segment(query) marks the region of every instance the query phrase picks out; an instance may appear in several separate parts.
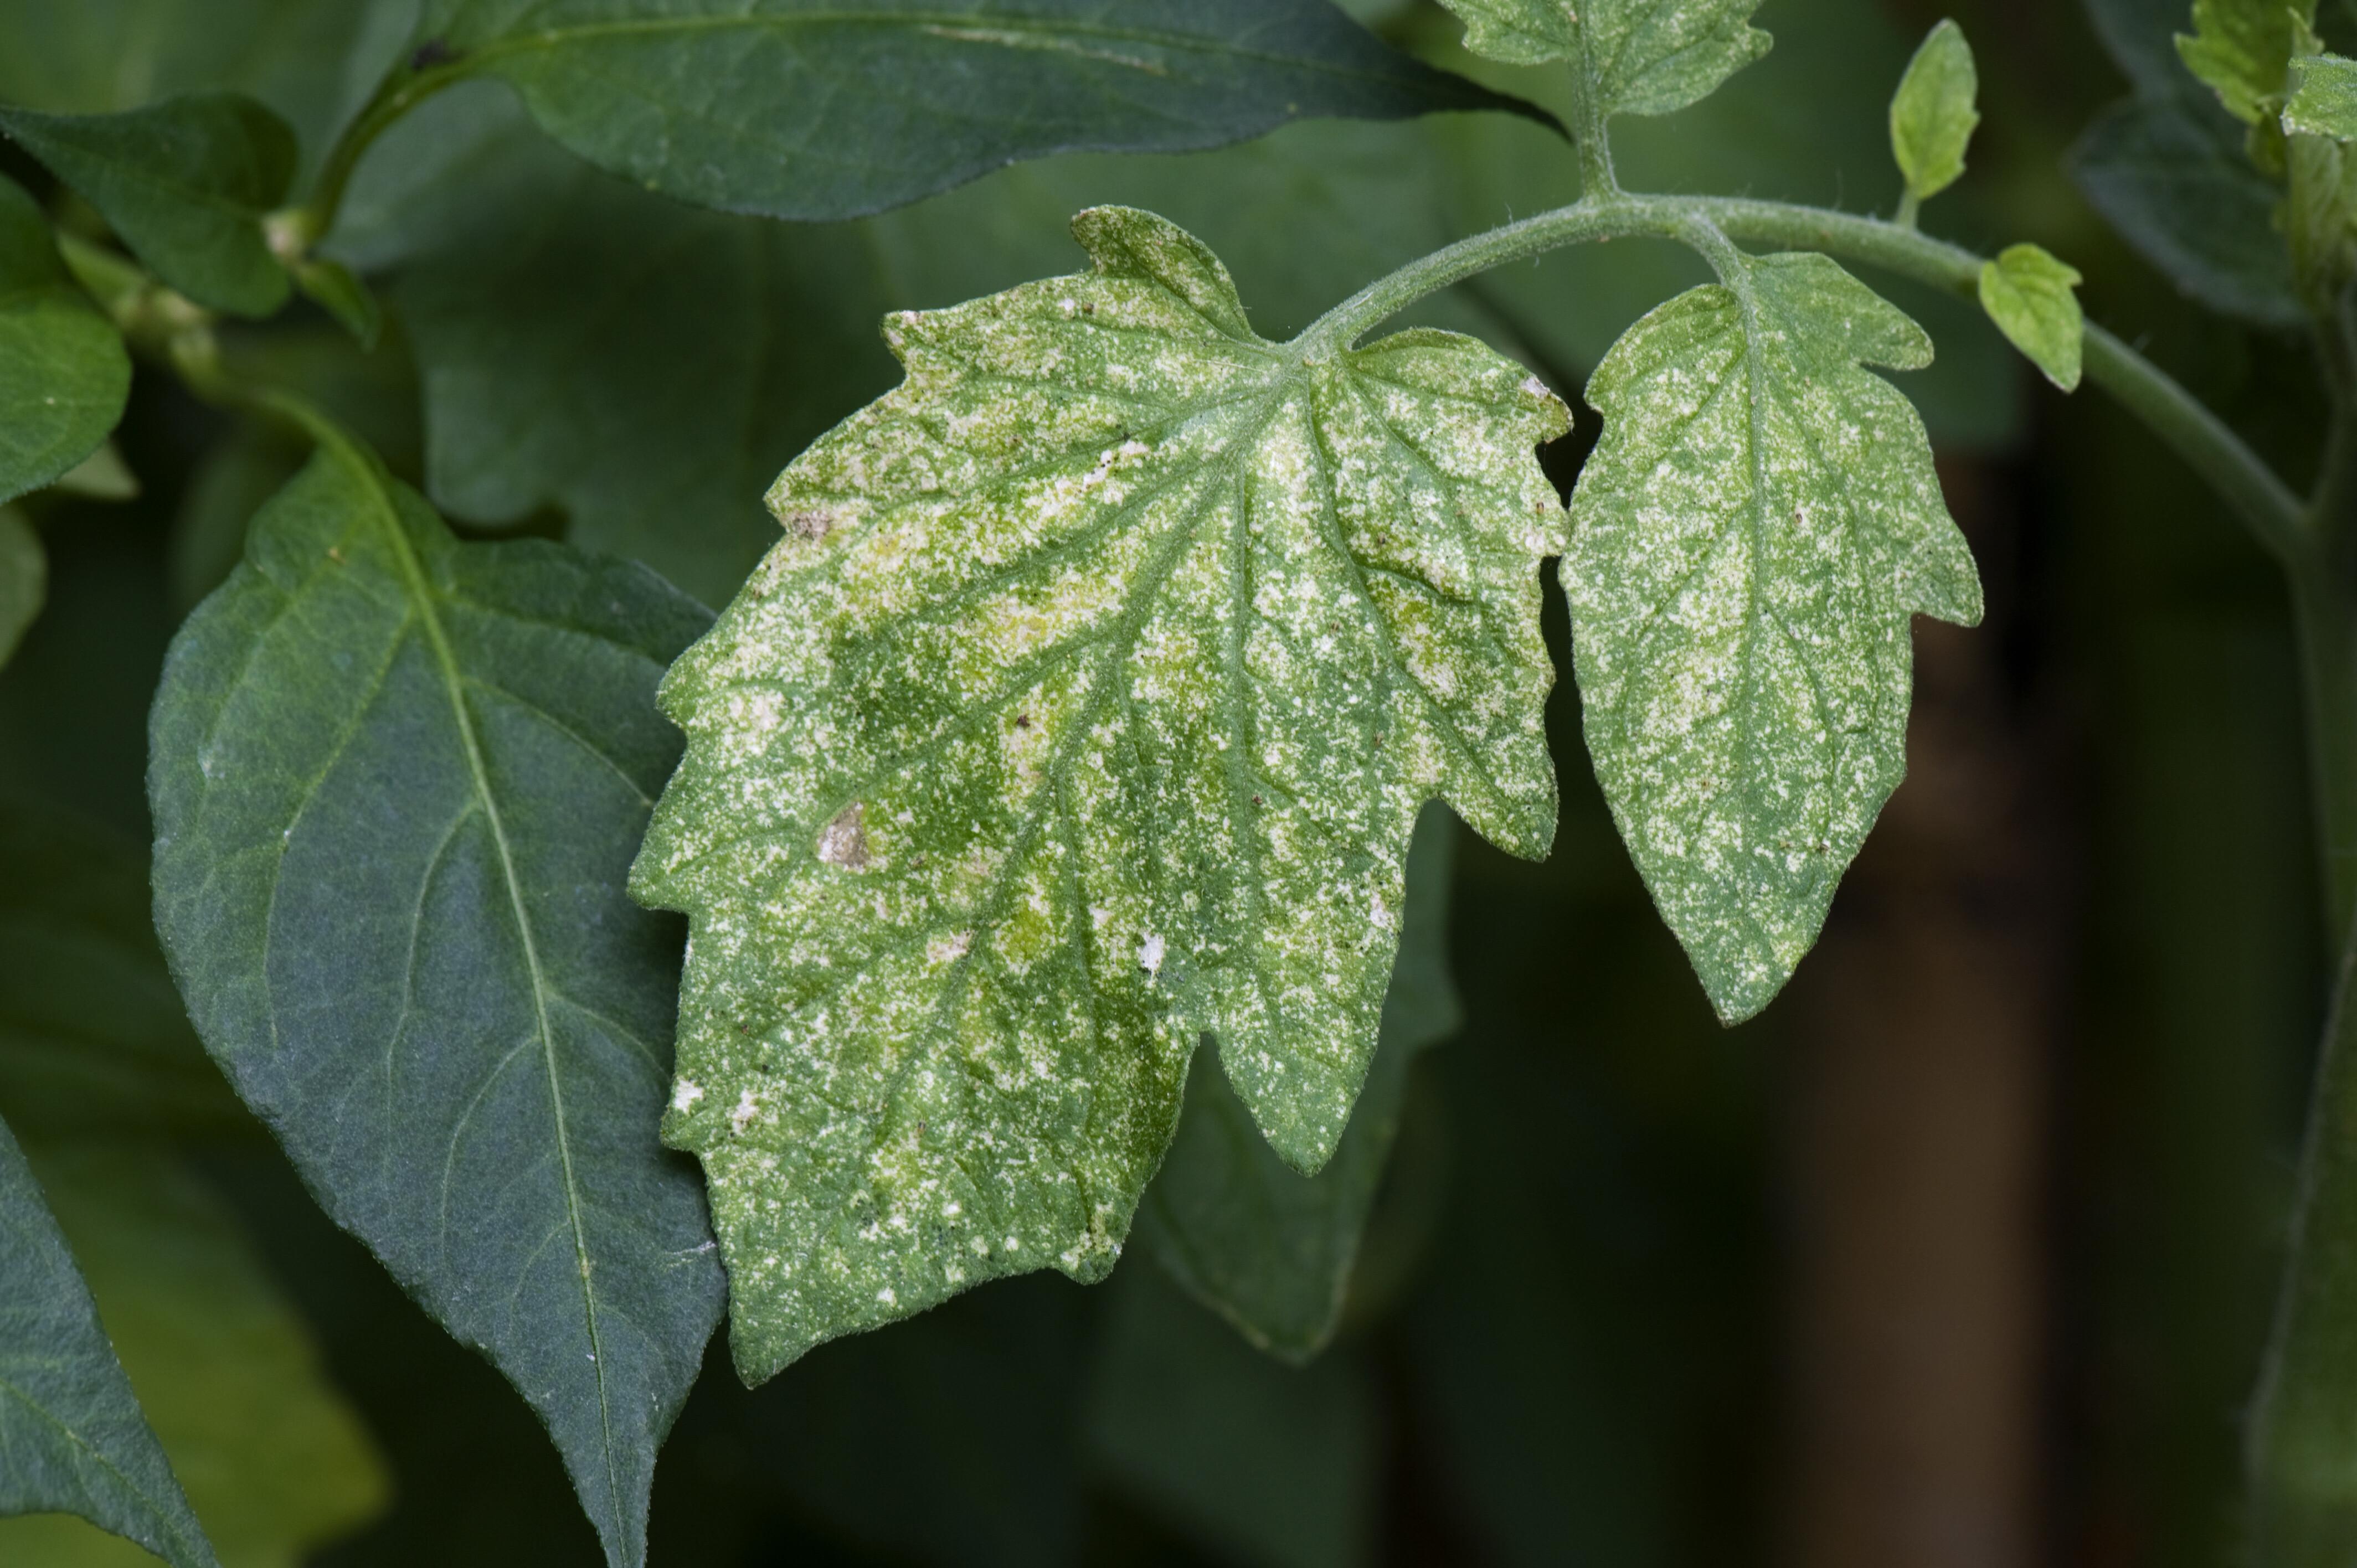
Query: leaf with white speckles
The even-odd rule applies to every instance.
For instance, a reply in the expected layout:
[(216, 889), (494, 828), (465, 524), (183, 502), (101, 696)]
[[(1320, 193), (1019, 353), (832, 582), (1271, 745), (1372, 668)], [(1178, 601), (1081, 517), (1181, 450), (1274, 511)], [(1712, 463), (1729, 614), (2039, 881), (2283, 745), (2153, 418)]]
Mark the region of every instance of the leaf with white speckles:
[(1903, 771), (1914, 612), (1970, 626), (1982, 611), (1971, 555), (1943, 502), (1921, 424), (1902, 393), (1862, 365), (1921, 368), (1932, 350), (1921, 328), (1824, 256), (1794, 253), (1749, 260), (1732, 284), (1689, 290), (1639, 321), (1598, 366), (1587, 392), (1607, 424), (1575, 495), (1567, 585), (1588, 746), (1617, 821), (1663, 916), (1682, 940), (1723, 1019), (1738, 1022), (1767, 1004), (1814, 940), (1838, 880)]
[(633, 875), (639, 897), (693, 917), (668, 1141), (701, 1155), (731, 1278), (735, 1356), (748, 1379), (765, 1378), (821, 1340), (901, 1317), (985, 1279), (1050, 1266), (1088, 1280), (1109, 1269), (1175, 1123), (1190, 1051), (1208, 1034), (1246, 1106), (1291, 1164), (1314, 1171), (1333, 1153), (1372, 1053), (1400, 927), (1405, 855), (1418, 807), (1436, 796), (1510, 851), (1543, 854), (1555, 814), (1541, 714), (1552, 676), (1538, 630), (1540, 560), (1562, 548), (1562, 516), (1534, 449), (1567, 427), (1564, 406), (1517, 366), (1469, 338), (1423, 329), (1317, 359), (1253, 334), (1225, 270), (1198, 242), (1150, 213), (1097, 208), (1074, 221), (1095, 269), (888, 324), (907, 380), (797, 459), (769, 498), (787, 533), (714, 630), (673, 669), (662, 699), (690, 741)]
[(1713, 92), (1728, 76), (1768, 53), (1770, 36), (1748, 25), (1760, 0), (1442, 0), (1466, 24), (1466, 46), (1479, 55), (1522, 65), (1566, 60), (1604, 113), (1665, 114), (1685, 107)]

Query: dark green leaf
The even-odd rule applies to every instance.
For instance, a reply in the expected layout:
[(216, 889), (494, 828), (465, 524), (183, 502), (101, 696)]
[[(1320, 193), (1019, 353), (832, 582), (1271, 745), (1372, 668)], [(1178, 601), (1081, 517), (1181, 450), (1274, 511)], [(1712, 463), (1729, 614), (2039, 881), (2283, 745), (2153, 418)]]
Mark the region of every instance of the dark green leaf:
[(146, 1547), (178, 1568), (217, 1568), (217, 1563), (100, 1324), (95, 1306), (23, 1154), (4, 1122), (0, 1123), (0, 1515), (59, 1511), (73, 1513)]
[(1204, 1305), (1220, 1313), (1256, 1347), (1294, 1361), (1307, 1361), (1326, 1347), (1340, 1322), (1365, 1223), (1397, 1132), (1408, 1066), (1415, 1053), (1456, 1030), (1461, 1012), (1448, 970), (1448, 881), (1454, 859), (1455, 821), (1437, 803), (1420, 816), (1408, 859), (1399, 953), (1385, 996), (1378, 1050), (1336, 1155), (1317, 1176), (1305, 1177), (1278, 1158), (1208, 1052), (1197, 1055), (1178, 1132), (1140, 1208), (1135, 1234), (1158, 1262)]
[(2190, 24), (2190, 0), (2084, 0), (2090, 18), (2107, 50), (2141, 95), (2208, 97), (2187, 70), (2173, 40)]
[(2294, 287), (2288, 253), (2272, 219), (2280, 194), (2252, 168), (2241, 149), (2239, 134), (2213, 106), (2155, 99), (2126, 102), (2107, 112), (2093, 124), (2071, 155), (2071, 172), (2092, 203), (2133, 246), (2189, 295), (2218, 310), (2266, 326), (2291, 326), (2307, 319)]
[(1378, 1412), (1372, 1382), (1356, 1358), (1337, 1353), (1304, 1369), (1286, 1366), (1253, 1352), (1151, 1270), (1132, 1264), (1116, 1278), (1087, 1406), (1087, 1433), (1098, 1466), (1122, 1489), (1226, 1558), (1263, 1568), (1352, 1568), (1367, 1560), (1378, 1455)]
[(75, 285), (57, 252), (48, 226), (29, 195), (0, 176), (0, 502), (49, 484), (75, 467), (95, 450), (120, 419), (130, 383), (130, 360), (118, 331)]
[(220, 1134), (251, 1128), (250, 1122), (192, 1034), (155, 940), (145, 855), (115, 834), (56, 809), (12, 799), (0, 805), (0, 1111), (30, 1144), (91, 1136)]
[(255, 100), (232, 92), (199, 91), (141, 109), (102, 115), (55, 115), (0, 105), (0, 127), (98, 209), (133, 252), (167, 284), (203, 306), (255, 317), (271, 315), (289, 297), (289, 276), (271, 250), (263, 220), (286, 195), (298, 156), (294, 134), (285, 122)]
[(651, 703), (660, 671), (706, 622), (705, 613), (641, 569), (541, 542), (459, 546), (423, 501), (331, 428), (313, 463), (254, 521), (245, 564), (190, 618), (173, 646), (151, 728), (157, 927), (200, 1036), (330, 1208), (457, 1337), (483, 1348), (543, 1416), (617, 1565), (640, 1561), (653, 1452), (684, 1396), (720, 1305), (722, 1283), (693, 1172), (656, 1144), (678, 958), (676, 927), (633, 910), (621, 893), (624, 868), (678, 745)]
[[(81, 1144), (28, 1150), (30, 1159), (89, 1283), (110, 1340), (166, 1454), (186, 1481), (189, 1501), (228, 1568), (294, 1563), (383, 1510), (388, 1483), (370, 1439), (341, 1396), (322, 1378), (309, 1334), (270, 1278), (223, 1202), (177, 1160), (148, 1148)], [(56, 1518), (0, 1522), (0, 1562), (98, 1568), (126, 1555), (83, 1526)]]
[(345, 265), (330, 259), (307, 258), (297, 263), (292, 272), (296, 286), (344, 327), (365, 349), (375, 348), (382, 327), (382, 311), (371, 290)]
[(1323, 0), (1104, 0), (1089, 5), (967, 0), (925, 8), (895, 3), (827, 6), (807, 0), (436, 0), (420, 31), (455, 57), (447, 72), (495, 75), (515, 85), (539, 124), (578, 154), (634, 181), (704, 206), (802, 220), (849, 218), (918, 199), (1018, 159), (1082, 149), (1183, 150), (1238, 142), (1299, 116), (1404, 117), (1437, 110), (1512, 107), (1505, 101), (1394, 52)]

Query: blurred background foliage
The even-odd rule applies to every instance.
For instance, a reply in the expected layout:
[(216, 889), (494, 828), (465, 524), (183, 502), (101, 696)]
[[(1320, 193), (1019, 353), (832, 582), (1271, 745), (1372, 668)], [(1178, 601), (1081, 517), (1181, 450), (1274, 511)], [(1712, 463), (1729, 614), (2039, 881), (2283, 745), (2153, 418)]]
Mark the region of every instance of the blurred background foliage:
[[(1934, 333), (1940, 362), (1907, 381), (1991, 584), (1990, 626), (1921, 644), (1913, 771), (1792, 995), (1750, 1026), (1722, 1032), (1635, 878), (1587, 772), (1567, 683), (1552, 711), (1566, 805), (1555, 857), (1524, 865), (1459, 835), (1450, 942), (1462, 1027), (1408, 1064), (1400, 1133), (1335, 1348), (1299, 1369), (1254, 1351), (1136, 1250), (1103, 1289), (1038, 1277), (990, 1287), (889, 1331), (828, 1346), (750, 1395), (717, 1351), (662, 1460), (651, 1527), (656, 1563), (1168, 1564), (2215, 1563), (2232, 1555), (2239, 1424), (2266, 1321), (2322, 978), (2292, 651), (2274, 573), (2188, 473), (2095, 393), (2053, 393), (1969, 309), (1877, 277)], [(680, 207), (574, 161), (488, 85), (438, 99), (372, 152), (329, 250), (368, 274), (391, 307), (385, 339), (367, 355), (319, 315), (231, 331), (230, 351), (312, 392), (470, 533), (535, 532), (640, 557), (717, 605), (774, 535), (759, 496), (802, 445), (893, 381), (875, 321), (1071, 268), (1071, 212), (1116, 199), (1173, 217), (1229, 261), (1262, 332), (1287, 334), (1377, 274), (1462, 233), (1576, 195), (1573, 160), (1538, 126), (1499, 116), (1301, 124), (1213, 155), (1052, 157), (860, 223), (795, 227)], [(33, 1152), (138, 1391), (229, 1563), (506, 1564), (593, 1562), (595, 1543), (527, 1410), (322, 1217), (269, 1141), (223, 1100), (178, 1015), (145, 921), (145, 713), (172, 628), (237, 557), (245, 520), (301, 459), (301, 450), (143, 373), (119, 444), (138, 494), (27, 503), (51, 562), (48, 604), (0, 679), (0, 782), (18, 827), (0, 848), (0, 1105)], [(1888, 210), (1898, 195), (1882, 116), (1915, 39), (1953, 14), (1978, 47), (1985, 117), (1967, 180), (1931, 226), (1976, 248), (2033, 238), (2084, 270), (2089, 312), (2142, 347), (2303, 478), (2317, 422), (2311, 370), (2271, 328), (2265, 262), (2218, 254), (2242, 197), (2200, 185), (2185, 150), (2218, 134), (2167, 52), (2183, 0), (1765, 0), (1775, 51), (1693, 112), (1618, 127), (1626, 181)], [(403, 6), (342, 0), (0, 0), (0, 98), (59, 111), (125, 108), (187, 86), (242, 86), (288, 116), (313, 158), (404, 37)], [(1698, 275), (1691, 257), (1630, 242), (1492, 274), (1418, 310), (1520, 354), (1567, 395), (1629, 321)], [(105, 1026), (188, 1081), (160, 1131), (135, 1115), (59, 1122), (53, 1019), (23, 978), (86, 964), (120, 1013)], [(1429, 0), (1355, 0), (1361, 19), (1424, 56), (1545, 102), (1551, 80), (1470, 60)], [(0, 1520), (0, 1561), (70, 1565), (145, 1560), (76, 1523)], [(2243, 270), (2248, 323), (2203, 314), (2170, 281), (2200, 267)], [(1548, 460), (1566, 486), (1595, 428), (1590, 414)], [(2156, 235), (2176, 188), (2207, 220)], [(1, 151), (8, 175), (54, 199), (38, 166)]]

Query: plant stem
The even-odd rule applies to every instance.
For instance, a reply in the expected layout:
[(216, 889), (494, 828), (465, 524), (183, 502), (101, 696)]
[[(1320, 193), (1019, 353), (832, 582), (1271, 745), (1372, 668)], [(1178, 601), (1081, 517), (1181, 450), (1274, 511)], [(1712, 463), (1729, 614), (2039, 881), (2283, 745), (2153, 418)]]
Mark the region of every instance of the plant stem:
[(351, 179), (364, 155), (385, 132), (423, 102), (473, 73), (470, 62), (463, 58), (415, 71), (404, 64), (390, 74), (329, 150), (306, 204), (283, 216), (281, 223), (298, 252), (307, 249), (331, 231)]

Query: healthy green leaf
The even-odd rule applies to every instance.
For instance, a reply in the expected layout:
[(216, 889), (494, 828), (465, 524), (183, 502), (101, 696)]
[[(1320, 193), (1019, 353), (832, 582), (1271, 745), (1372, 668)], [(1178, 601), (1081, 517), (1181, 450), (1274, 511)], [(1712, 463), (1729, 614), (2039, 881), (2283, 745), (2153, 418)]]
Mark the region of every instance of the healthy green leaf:
[(2298, 56), (2291, 63), (2294, 91), (2282, 114), (2286, 132), (2311, 134), (2343, 141), (2357, 141), (2357, 61), (2335, 54)]
[(1973, 52), (1961, 28), (1952, 20), (1943, 20), (1932, 30), (1913, 57), (1889, 107), (1891, 145), (1910, 195), (1917, 200), (1926, 199), (1955, 181), (1964, 172), (1965, 152), (1980, 119), (1976, 107), (1977, 76)]
[(192, 1034), (155, 939), (145, 855), (102, 829), (55, 809), (12, 798), (0, 804), (0, 1111), (31, 1144), (96, 1136), (172, 1136), (242, 1133), (252, 1124)]
[(1228, 1319), (1255, 1348), (1304, 1363), (1326, 1348), (1340, 1323), (1365, 1224), (1396, 1135), (1409, 1063), (1417, 1051), (1457, 1030), (1462, 1013), (1447, 967), (1448, 880), (1454, 857), (1454, 824), (1444, 807), (1427, 804), (1417, 822), (1407, 863), (1399, 952), (1385, 996), (1377, 1052), (1335, 1156), (1314, 1176), (1303, 1177), (1275, 1154), (1215, 1064), (1202, 1054), (1192, 1067), (1178, 1134), (1137, 1214), (1137, 1236), (1157, 1262), (1196, 1298)]
[(1507, 101), (1395, 53), (1322, 0), (1105, 0), (1088, 6), (961, 0), (926, 8), (897, 4), (843, 8), (806, 0), (435, 0), (419, 30), (454, 58), (443, 71), (495, 76), (513, 84), (540, 124), (578, 155), (650, 188), (704, 206), (805, 220), (854, 217), (920, 198), (1016, 160), (1071, 149), (1184, 150), (1243, 140), (1298, 116), (1406, 117), (1432, 111), (1514, 107)]
[(1403, 897), (1403, 860), (1416, 808), (1436, 795), (1513, 853), (1543, 854), (1555, 816), (1540, 713), (1551, 676), (1537, 629), (1537, 562), (1560, 547), (1560, 513), (1532, 449), (1568, 427), (1563, 405), (1511, 362), (1472, 340), (1423, 329), (1310, 359), (1253, 334), (1224, 269), (1198, 242), (1150, 213), (1099, 208), (1073, 222), (1096, 270), (887, 324), (907, 381), (796, 459), (769, 497), (787, 533), (712, 634), (673, 667), (663, 701), (690, 740), (633, 875), (638, 896), (694, 917), (669, 1141), (700, 1154), (731, 1273), (735, 1354), (748, 1380), (767, 1376), (820, 1340), (907, 1316), (973, 1283), (1043, 1267), (1102, 1278), (1170, 1135), (1187, 1059), (1200, 1034), (1217, 1035), (1229, 1078), (1288, 1163), (1313, 1172), (1331, 1155), (1372, 1052)]
[[(308, 1333), (265, 1272), (222, 1201), (174, 1159), (147, 1148), (85, 1144), (30, 1151), (29, 1157), (85, 1275), (115, 1351), (225, 1568), (287, 1568), (382, 1511), (389, 1489), (382, 1465), (352, 1410), (321, 1375)], [(0, 1560), (68, 1568), (101, 1568), (130, 1554), (76, 1523), (53, 1519), (0, 1521)]]
[(47, 592), (47, 560), (38, 534), (20, 510), (0, 506), (0, 665), (5, 665), (40, 611)]
[(1349, 1568), (1370, 1560), (1368, 1534), (1380, 1455), (1377, 1394), (1366, 1368), (1351, 1356), (1332, 1354), (1306, 1368), (1288, 1367), (1254, 1354), (1152, 1271), (1131, 1265), (1115, 1282), (1083, 1419), (1096, 1465), (1118, 1487), (1228, 1560), (1274, 1568)]
[(2071, 172), (2092, 203), (2135, 248), (2186, 294), (2212, 307), (2264, 326), (2294, 327), (2308, 318), (2292, 279), (2289, 259), (2272, 220), (2281, 193), (2249, 166), (2228, 119), (2213, 108), (2157, 99), (2123, 102), (2097, 119), (2072, 153)]
[(55, 115), (0, 105), (0, 128), (91, 204), (134, 252), (164, 281), (202, 306), (256, 317), (271, 315), (287, 300), (290, 284), (264, 233), (264, 217), (285, 197), (298, 152), (292, 129), (261, 103), (237, 93), (202, 91), (145, 108), (103, 115)]
[(1587, 391), (1606, 428), (1576, 491), (1566, 581), (1588, 746), (1606, 797), (1646, 883), (1726, 1022), (1750, 1017), (1775, 994), (1814, 940), (1838, 880), (1902, 772), (1911, 675), (1910, 614), (1975, 624), (1982, 607), (1969, 551), (1944, 507), (1920, 420), (1897, 389), (1861, 367), (1915, 368), (1930, 360), (1932, 345), (1915, 324), (1820, 254), (1748, 258), (1734, 277), (1680, 295), (1635, 325), (1599, 366)]
[(2312, 36), (2317, 0), (2192, 0), (2192, 33), (2176, 38), (2179, 57), (2197, 78), (2212, 88), (2226, 109), (2244, 123), (2255, 124), (2279, 113), (2287, 87), (2287, 70), (2302, 40)]
[(2075, 391), (2081, 378), (2084, 317), (2074, 291), (2083, 275), (2036, 244), (2014, 244), (1983, 265), (1977, 289), (1984, 309), (2015, 346), (2064, 392)]
[(1569, 60), (1599, 115), (1620, 113), (1656, 115), (1674, 112), (1703, 99), (1733, 73), (1768, 53), (1770, 36), (1748, 25), (1760, 0), (1442, 0), (1466, 24), (1466, 45), (1479, 55), (1522, 65)]
[(708, 622), (705, 612), (641, 569), (540, 542), (460, 546), (421, 499), (335, 428), (317, 422), (321, 453), (253, 523), (246, 561), (182, 628), (167, 662), (151, 727), (157, 928), (200, 1036), (328, 1207), (456, 1337), (486, 1351), (546, 1423), (614, 1564), (640, 1562), (652, 1455), (695, 1374), (723, 1291), (693, 1173), (656, 1145), (678, 950), (675, 928), (630, 908), (622, 871), (677, 746), (651, 703), (659, 671)]
[(130, 361), (118, 331), (70, 279), (38, 206), (16, 184), (0, 176), (0, 503), (47, 485), (74, 468), (95, 450), (120, 419), (129, 389)]
[(91, 1296), (18, 1145), (4, 1122), (0, 1123), (0, 1516), (52, 1511), (72, 1512), (149, 1549), (178, 1568), (218, 1568), (212, 1552), (108, 1342)]

